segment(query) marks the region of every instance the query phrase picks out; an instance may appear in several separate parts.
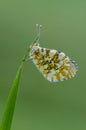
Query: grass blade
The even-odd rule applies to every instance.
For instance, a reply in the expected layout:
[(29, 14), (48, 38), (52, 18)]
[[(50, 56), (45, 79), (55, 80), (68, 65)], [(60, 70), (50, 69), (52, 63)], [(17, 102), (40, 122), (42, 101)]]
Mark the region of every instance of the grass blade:
[(11, 128), (12, 121), (15, 107), (16, 100), (18, 89), (20, 79), (21, 75), (22, 67), (23, 67), (23, 63), (22, 62), (18, 70), (14, 81), (9, 94), (7, 102), (4, 113), (2, 120), (2, 124), (1, 125), (0, 130), (10, 130)]
[[(30, 47), (29, 46), (25, 53), (21, 64), (18, 70), (15, 78), (10, 91), (6, 105), (4, 113), (0, 127), (0, 130), (10, 130), (11, 128), (13, 116), (16, 102), (17, 95), (19, 83), (20, 79), (23, 66), (23, 64), (27, 59), (30, 51)], [(35, 42), (38, 37), (36, 37), (36, 39), (31, 43), (33, 44)]]

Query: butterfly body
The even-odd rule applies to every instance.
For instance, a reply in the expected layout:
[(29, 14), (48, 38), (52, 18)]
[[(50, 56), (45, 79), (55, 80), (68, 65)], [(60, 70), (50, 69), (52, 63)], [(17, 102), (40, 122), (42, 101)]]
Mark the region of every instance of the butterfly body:
[(61, 52), (60, 52), (57, 50), (44, 48), (39, 45), (38, 41), (36, 41), (31, 47), (31, 49), (29, 54), (30, 60), (31, 58), (33, 62), (42, 74), (48, 81), (53, 82), (63, 81), (75, 76), (77, 70), (77, 66), (74, 60), (73, 62), (65, 53)]

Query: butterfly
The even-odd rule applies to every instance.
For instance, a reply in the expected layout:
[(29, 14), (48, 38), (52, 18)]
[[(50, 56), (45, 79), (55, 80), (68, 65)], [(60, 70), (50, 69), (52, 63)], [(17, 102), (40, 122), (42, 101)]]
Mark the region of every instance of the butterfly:
[(30, 51), (29, 56), (31, 60), (32, 58), (32, 61), (38, 69), (42, 74), (48, 81), (53, 82), (63, 81), (71, 78), (74, 77), (77, 71), (77, 66), (76, 62), (72, 60), (64, 53), (57, 50), (45, 48), (41, 47), (39, 43), (40, 32), (40, 28), (43, 26), (37, 24), (37, 30), (38, 30), (37, 34), (38, 36), (36, 40), (32, 46), (30, 47)]

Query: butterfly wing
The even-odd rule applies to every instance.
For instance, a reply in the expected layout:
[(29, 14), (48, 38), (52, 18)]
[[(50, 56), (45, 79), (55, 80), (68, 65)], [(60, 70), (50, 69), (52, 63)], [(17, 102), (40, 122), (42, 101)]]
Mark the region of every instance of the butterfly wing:
[(73, 61), (67, 56), (62, 52), (58, 52), (57, 50), (49, 49), (40, 47), (38, 44), (34, 44), (34, 45), (31, 50), (30, 53), (30, 58), (31, 58), (33, 62), (43, 75), (48, 81), (52, 82), (56, 82), (66, 80), (70, 78), (75, 76), (77, 70), (77, 66), (75, 62)]

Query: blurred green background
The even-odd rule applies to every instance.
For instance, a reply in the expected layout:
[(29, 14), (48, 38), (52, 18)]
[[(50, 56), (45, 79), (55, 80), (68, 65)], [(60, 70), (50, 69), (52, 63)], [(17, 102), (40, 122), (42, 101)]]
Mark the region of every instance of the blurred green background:
[(86, 75), (86, 33), (86, 0), (74, 0), (70, 1), (66, 0), (24, 0), (14, 0), (16, 1), (8, 0), (0, 0), (0, 123), (4, 111), (4, 107), (9, 93), (10, 88), (19, 66), (28, 44), (30, 45), (34, 39), (36, 35), (35, 24), (38, 23), (43, 25), (40, 42), (42, 47), (57, 49), (64, 52), (74, 60), (78, 63), (79, 69), (76, 76), (70, 80), (62, 82), (56, 83), (51, 83), (46, 80), (39, 72), (31, 61), (26, 62), (24, 66), (18, 94), (15, 112), (12, 126), (12, 130), (86, 130), (86, 83), (85, 79)]

